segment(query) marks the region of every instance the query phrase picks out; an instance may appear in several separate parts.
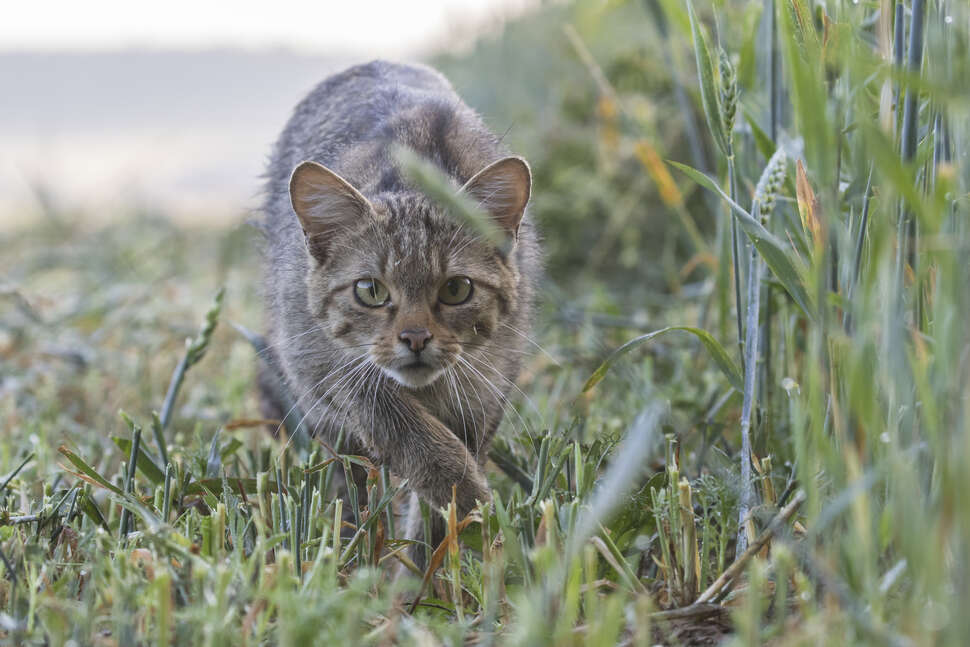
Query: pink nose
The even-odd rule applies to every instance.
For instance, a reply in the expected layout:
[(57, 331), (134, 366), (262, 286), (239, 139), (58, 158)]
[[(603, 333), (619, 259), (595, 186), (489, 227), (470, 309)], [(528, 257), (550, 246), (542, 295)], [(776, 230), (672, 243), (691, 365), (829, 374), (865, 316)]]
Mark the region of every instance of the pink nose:
[(400, 340), (408, 345), (413, 352), (418, 353), (424, 349), (428, 340), (432, 339), (432, 333), (428, 330), (423, 328), (421, 329), (406, 329), (401, 332), (399, 336)]

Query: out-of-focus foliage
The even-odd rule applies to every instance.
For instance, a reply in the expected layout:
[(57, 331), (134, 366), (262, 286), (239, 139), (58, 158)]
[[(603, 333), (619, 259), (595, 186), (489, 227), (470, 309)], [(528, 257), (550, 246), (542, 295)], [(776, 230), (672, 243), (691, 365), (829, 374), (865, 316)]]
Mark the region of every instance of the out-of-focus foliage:
[[(692, 214), (700, 231), (711, 232), (715, 218), (704, 209), (701, 197), (681, 196), (661, 162), (666, 158), (692, 160), (669, 61), (685, 66), (682, 53), (674, 59), (651, 15), (641, 2), (557, 5), (509, 25), (500, 35), (480, 41), (470, 52), (435, 60), (458, 91), (515, 150), (527, 155), (535, 174), (535, 197), (530, 211), (544, 231), (549, 272), (575, 298), (593, 282), (613, 283), (612, 293), (630, 306), (641, 303), (644, 287), (666, 291), (698, 276), (684, 265), (698, 250), (677, 220), (680, 209)], [(586, 47), (592, 59), (584, 61), (576, 46)]]

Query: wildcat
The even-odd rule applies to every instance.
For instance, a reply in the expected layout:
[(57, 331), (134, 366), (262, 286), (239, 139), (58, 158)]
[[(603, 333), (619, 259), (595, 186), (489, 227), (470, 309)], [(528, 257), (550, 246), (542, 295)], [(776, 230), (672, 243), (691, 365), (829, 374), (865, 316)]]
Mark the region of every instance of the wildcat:
[[(363, 454), (406, 481), (412, 491), (407, 532), (412, 538), (419, 535), (418, 497), (437, 509), (450, 503), (454, 485), (459, 516), (491, 498), (483, 470), (490, 441), (498, 425), (525, 352), (540, 258), (536, 232), (525, 211), (531, 192), (531, 173), (525, 160), (511, 155), (439, 73), (428, 67), (377, 62), (350, 68), (321, 82), (296, 108), (276, 144), (268, 167), (263, 228), (266, 236), (264, 292), (268, 342), (275, 360), (262, 366), (261, 384), (281, 380), (303, 410), (307, 427), (331, 442), (343, 439), (342, 452)], [(507, 244), (491, 244), (408, 183), (395, 160), (396, 147), (408, 147), (437, 166), (494, 220)], [(280, 419), (287, 413), (264, 388), (264, 415)]]

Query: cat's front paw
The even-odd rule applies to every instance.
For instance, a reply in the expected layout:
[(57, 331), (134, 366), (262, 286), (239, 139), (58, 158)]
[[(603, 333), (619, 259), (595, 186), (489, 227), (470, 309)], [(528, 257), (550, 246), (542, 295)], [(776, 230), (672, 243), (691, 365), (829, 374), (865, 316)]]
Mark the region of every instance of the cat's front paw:
[(415, 489), (421, 498), (427, 501), (437, 509), (445, 508), (454, 500), (457, 506), (457, 513), (461, 519), (477, 506), (479, 502), (491, 502), (492, 498), (487, 482), (477, 466), (468, 465), (463, 469), (458, 466), (451, 466), (439, 465), (435, 471), (437, 478), (426, 480)]
[(458, 508), (458, 514), (462, 518), (477, 507), (479, 503), (491, 503), (492, 499), (491, 492), (483, 475), (479, 474), (476, 474), (467, 476), (458, 486), (456, 492), (456, 501)]

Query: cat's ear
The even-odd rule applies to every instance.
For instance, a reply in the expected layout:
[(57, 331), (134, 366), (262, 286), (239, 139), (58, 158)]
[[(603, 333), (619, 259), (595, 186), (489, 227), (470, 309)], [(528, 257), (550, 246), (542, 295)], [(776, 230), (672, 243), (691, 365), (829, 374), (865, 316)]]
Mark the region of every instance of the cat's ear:
[(304, 161), (293, 171), (289, 185), (291, 204), (300, 221), (306, 240), (308, 250), (321, 263), (325, 261), (328, 241), (335, 230), (355, 224), (373, 211), (372, 205), (358, 190), (336, 173), (316, 162)]
[(531, 194), (531, 172), (526, 160), (514, 156), (501, 159), (489, 165), (477, 173), (460, 190), (471, 197), (482, 208), (490, 214), (499, 226), (511, 237), (516, 237), (520, 223)]

